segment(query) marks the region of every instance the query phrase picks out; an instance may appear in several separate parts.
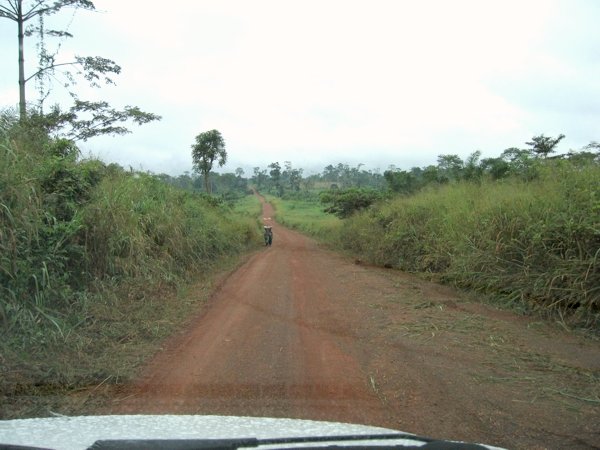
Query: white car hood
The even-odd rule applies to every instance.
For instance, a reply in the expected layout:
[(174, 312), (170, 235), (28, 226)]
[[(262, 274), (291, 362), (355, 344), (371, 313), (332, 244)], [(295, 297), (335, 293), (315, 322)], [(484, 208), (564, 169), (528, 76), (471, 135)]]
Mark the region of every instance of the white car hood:
[[(60, 450), (77, 450), (86, 449), (98, 440), (134, 439), (218, 439), (254, 438), (258, 439), (315, 436), (379, 434), (397, 433), (398, 431), (378, 427), (306, 420), (226, 416), (157, 415), (113, 415), (109, 416), (88, 416), (23, 419), (0, 421), (0, 444), (39, 447)], [(416, 446), (424, 444), (410, 440), (399, 439), (392, 441), (379, 441), (381, 445), (398, 444)], [(369, 446), (377, 445), (376, 441), (368, 441)], [(294, 446), (286, 444), (286, 448)], [(364, 443), (358, 441), (353, 444)], [(498, 448), (486, 446), (491, 449)]]

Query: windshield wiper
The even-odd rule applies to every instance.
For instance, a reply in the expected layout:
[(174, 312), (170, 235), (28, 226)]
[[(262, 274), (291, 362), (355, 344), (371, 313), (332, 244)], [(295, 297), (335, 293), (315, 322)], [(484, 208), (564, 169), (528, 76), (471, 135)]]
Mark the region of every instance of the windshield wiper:
[[(270, 446), (279, 450), (285, 450), (299, 447), (287, 447), (287, 445), (302, 444), (311, 444), (300, 448), (307, 449), (370, 449), (375, 448), (379, 450), (392, 449), (439, 450), (486, 450), (486, 447), (477, 444), (461, 443), (433, 439), (416, 435), (400, 433), (384, 434), (347, 435), (335, 436), (313, 436), (263, 439), (251, 438), (227, 439), (130, 439), (98, 440), (87, 450), (229, 450), (235, 450), (241, 448), (257, 448), (263, 446)], [(366, 441), (387, 441), (406, 440), (412, 441), (420, 445), (409, 446), (400, 444), (380, 445), (371, 445), (360, 443)], [(0, 444), (0, 450), (52, 450), (46, 448)]]
[[(304, 437), (276, 438), (264, 439), (249, 438), (235, 439), (204, 439), (144, 440), (100, 440), (94, 443), (88, 450), (160, 450), (166, 449), (175, 450), (234, 450), (241, 448), (257, 448), (261, 446), (275, 446), (279, 450), (284, 450), (299, 447), (285, 447), (291, 444), (315, 444), (302, 449), (333, 449), (337, 448), (344, 449), (360, 449), (375, 448), (379, 450), (390, 449), (449, 450), (483, 450), (487, 448), (481, 445), (437, 440), (409, 434), (397, 433), (382, 434)], [(422, 445), (409, 446), (398, 444), (372, 446), (351, 442), (354, 441), (381, 441), (384, 440), (409, 440)], [(341, 442), (348, 442), (342, 445)]]

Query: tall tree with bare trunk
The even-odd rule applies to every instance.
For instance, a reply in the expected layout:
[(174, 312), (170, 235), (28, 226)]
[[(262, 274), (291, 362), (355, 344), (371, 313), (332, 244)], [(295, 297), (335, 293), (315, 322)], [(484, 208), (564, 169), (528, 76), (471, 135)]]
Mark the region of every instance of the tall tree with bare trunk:
[[(81, 76), (93, 86), (99, 86), (100, 81), (106, 84), (114, 84), (111, 75), (120, 73), (121, 67), (112, 60), (98, 56), (76, 56), (70, 61), (57, 63), (56, 54), (47, 53), (43, 40), (47, 36), (63, 38), (72, 36), (68, 31), (47, 29), (44, 25), (44, 17), (51, 16), (65, 9), (95, 10), (95, 6), (91, 0), (0, 0), (0, 17), (17, 23), (18, 39), (19, 100), (19, 115), (22, 122), (28, 118), (26, 83), (35, 78), (52, 77), (58, 69), (66, 78), (65, 86), (69, 87), (75, 84), (75, 75)], [(41, 110), (41, 104), (46, 95), (42, 91), (39, 111), (32, 115), (38, 123), (43, 122), (46, 130), (56, 132), (71, 140), (86, 140), (97, 135), (108, 134), (128, 134), (128, 129), (118, 124), (129, 120), (141, 124), (160, 119), (160, 116), (144, 112), (133, 106), (127, 106), (122, 110), (115, 110), (105, 102), (92, 102), (80, 100), (73, 92), (69, 92), (75, 103), (67, 112), (62, 112), (59, 106), (54, 106), (50, 114), (45, 115)], [(39, 66), (33, 74), (26, 76), (25, 71), (24, 42), (25, 38), (34, 34), (40, 37), (40, 45)], [(27, 25), (34, 17), (39, 19), (38, 25)], [(75, 73), (69, 72), (74, 69)]]
[(225, 149), (225, 143), (221, 134), (218, 130), (214, 129), (213, 130), (201, 133), (195, 138), (196, 143), (192, 145), (192, 153), (194, 168), (195, 171), (203, 175), (205, 188), (207, 193), (211, 193), (209, 178), (209, 174), (212, 169), (216, 161), (221, 168), (226, 162), (227, 158), (227, 153)]

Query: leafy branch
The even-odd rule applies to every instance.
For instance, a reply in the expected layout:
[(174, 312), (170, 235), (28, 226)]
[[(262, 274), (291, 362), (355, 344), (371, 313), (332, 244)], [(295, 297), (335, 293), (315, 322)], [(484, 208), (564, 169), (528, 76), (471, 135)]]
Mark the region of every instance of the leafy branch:
[(117, 110), (104, 101), (96, 102), (75, 100), (75, 104), (66, 112), (62, 112), (58, 106), (54, 106), (49, 114), (45, 115), (45, 123), (48, 132), (60, 133), (63, 137), (73, 141), (86, 141), (91, 138), (102, 135), (123, 135), (132, 132), (120, 124), (130, 120), (137, 125), (142, 125), (162, 118), (158, 115), (142, 111), (138, 106), (127, 106), (121, 110)]
[[(119, 74), (121, 70), (121, 67), (113, 61), (109, 59), (97, 56), (98, 57), (84, 57), (76, 56), (75, 61), (56, 64), (53, 62), (54, 58), (51, 59), (51, 64), (41, 67), (40, 69), (25, 80), (26, 82), (33, 78), (37, 77), (48, 71), (53, 71), (57, 68), (63, 66), (79, 66), (80, 70), (78, 74), (83, 75), (86, 80), (90, 81), (93, 87), (99, 87), (98, 81), (100, 80), (101, 76), (107, 73), (112, 73)], [(115, 84), (113, 80), (107, 76), (104, 76), (104, 80), (105, 84)]]

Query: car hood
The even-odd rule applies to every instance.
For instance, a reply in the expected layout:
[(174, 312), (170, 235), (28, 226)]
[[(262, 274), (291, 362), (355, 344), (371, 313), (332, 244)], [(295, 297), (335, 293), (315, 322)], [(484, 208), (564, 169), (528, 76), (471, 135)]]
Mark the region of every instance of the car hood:
[[(153, 440), (228, 439), (251, 438), (264, 439), (325, 436), (368, 435), (398, 433), (398, 431), (384, 428), (360, 425), (307, 420), (226, 416), (196, 415), (111, 415), (109, 416), (86, 416), (21, 419), (0, 421), (0, 444), (70, 450), (86, 449), (99, 440)], [(425, 445), (410, 439), (398, 439), (393, 441), (394, 446), (400, 444), (410, 446)], [(370, 440), (368, 445), (376, 445), (376, 441)], [(388, 440), (381, 443), (388, 445), (393, 444)], [(487, 445), (485, 448), (496, 449)]]

